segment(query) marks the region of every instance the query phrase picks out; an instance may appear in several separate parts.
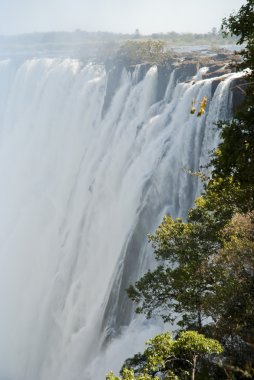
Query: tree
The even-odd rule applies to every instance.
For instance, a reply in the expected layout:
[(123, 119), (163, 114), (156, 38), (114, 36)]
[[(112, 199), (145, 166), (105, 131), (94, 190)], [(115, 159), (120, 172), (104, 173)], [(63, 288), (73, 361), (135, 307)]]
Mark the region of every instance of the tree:
[[(215, 263), (218, 280), (214, 289), (216, 297), (214, 297), (210, 307), (211, 313), (216, 322), (211, 331), (212, 335), (222, 340), (223, 339), (227, 361), (224, 363), (226, 368), (229, 364), (234, 373), (244, 371), (249, 377), (254, 376), (254, 269), (254, 211), (246, 214), (235, 214), (231, 220), (224, 228), (222, 232), (224, 243), (223, 249), (218, 252)], [(235, 366), (234, 371), (232, 366)]]
[[(165, 322), (173, 322), (177, 319), (177, 324), (182, 328), (193, 328), (202, 331), (203, 319), (207, 319), (207, 303), (213, 291), (214, 282), (213, 269), (210, 264), (211, 255), (216, 253), (221, 246), (221, 244), (216, 225), (209, 225), (210, 221), (210, 215), (203, 216), (202, 220), (191, 223), (189, 222), (184, 222), (180, 219), (173, 220), (170, 216), (165, 217), (155, 234), (148, 236), (151, 242), (155, 251), (155, 256), (160, 265), (153, 271), (149, 271), (139, 280), (127, 290), (129, 297), (138, 304), (137, 313), (143, 313), (149, 318), (155, 315), (160, 315)], [(204, 208), (201, 204), (198, 208)]]
[(174, 220), (169, 216), (165, 217), (155, 234), (150, 237), (159, 266), (153, 271), (147, 273), (127, 290), (131, 299), (138, 304), (137, 311), (145, 314), (148, 318), (154, 315), (159, 315), (166, 321), (178, 320), (178, 324), (181, 328), (205, 331), (213, 337), (217, 337), (225, 346), (225, 359), (223, 364), (237, 379), (254, 375), (254, 344), (253, 340), (254, 318), (253, 308), (254, 280), (253, 258), (254, 254), (253, 240), (254, 210), (254, 52), (254, 0), (248, 0), (238, 13), (231, 16), (223, 22), (224, 33), (234, 34), (239, 37), (239, 43), (246, 42), (246, 47), (241, 53), (243, 61), (237, 69), (250, 68), (246, 73), (245, 100), (231, 121), (221, 121), (218, 126), (220, 128), (222, 141), (214, 152), (211, 162), (211, 178), (205, 183), (203, 195), (196, 201), (196, 207), (190, 210), (186, 222), (178, 219)]
[(187, 331), (185, 332), (181, 332), (178, 339), (174, 342), (174, 353), (176, 357), (183, 358), (191, 363), (191, 379), (194, 380), (196, 372), (198, 360), (201, 356), (208, 355), (223, 353), (223, 349), (219, 342), (213, 339), (206, 338), (205, 336), (194, 331)]
[[(225, 37), (229, 35), (238, 37), (237, 43), (238, 45), (246, 44), (245, 48), (240, 52), (243, 58), (243, 62), (240, 64), (239, 69), (243, 69), (247, 68), (252, 70), (254, 67), (253, 55), (254, 51), (254, 0), (247, 0), (246, 4), (241, 6), (241, 7), (237, 13), (231, 14), (228, 18), (224, 18), (222, 24), (222, 31)], [(253, 77), (253, 73), (249, 72), (248, 75)]]
[(216, 203), (218, 193), (213, 197), (209, 192), (209, 198), (204, 197), (198, 199), (196, 208), (190, 210), (188, 221), (184, 222), (179, 219), (174, 220), (170, 217), (165, 217), (155, 234), (150, 236), (155, 252), (156, 257), (160, 264), (155, 270), (148, 272), (132, 286), (128, 290), (129, 297), (138, 305), (137, 312), (143, 313), (149, 318), (156, 315), (160, 315), (164, 321), (171, 322), (175, 320), (181, 329), (194, 329), (201, 332), (205, 332), (223, 342), (226, 348), (224, 353), (228, 356), (223, 363), (224, 367), (230, 366), (230, 371), (238, 371), (236, 364), (247, 373), (254, 371), (254, 311), (253, 307), (254, 301), (254, 211), (244, 214), (236, 213), (232, 215), (232, 209), (227, 208), (225, 203), (223, 208), (220, 202)]
[[(166, 216), (154, 234), (148, 237), (154, 249), (155, 257), (159, 265), (156, 269), (147, 273), (127, 289), (128, 295), (137, 305), (136, 312), (145, 314), (148, 319), (159, 314), (165, 322), (172, 322), (176, 320), (179, 328), (194, 329), (203, 332), (204, 325), (203, 321), (214, 321), (218, 318), (211, 309), (211, 304), (214, 300), (220, 281), (220, 271), (216, 263), (216, 259), (225, 245), (225, 238), (223, 230), (231, 220), (237, 209), (233, 201), (238, 189), (233, 187), (230, 182), (224, 188), (220, 182), (213, 181), (206, 189), (205, 194), (197, 199), (194, 208), (189, 211), (187, 221)], [(220, 191), (217, 190), (221, 186)]]
[(235, 184), (239, 185), (248, 202), (248, 210), (254, 209), (254, 105), (254, 11), (254, 0), (247, 0), (246, 4), (242, 6), (238, 12), (223, 20), (222, 30), (225, 35), (234, 35), (238, 37), (238, 44), (246, 44), (245, 48), (239, 53), (242, 57), (242, 62), (235, 67), (239, 70), (246, 69), (245, 78), (246, 82), (242, 86), (243, 91), (245, 91), (245, 100), (236, 113), (232, 121), (228, 122), (222, 121), (219, 125), (221, 132), (222, 141), (215, 153), (211, 164), (214, 168), (213, 173), (214, 177), (231, 178)]
[[(212, 366), (208, 370), (209, 378), (234, 379), (254, 378), (254, 255), (254, 76), (254, 0), (247, 0), (246, 4), (241, 7), (239, 11), (223, 21), (223, 32), (239, 37), (238, 43), (247, 43), (241, 54), (243, 59), (237, 70), (249, 68), (245, 75), (246, 82), (242, 86), (246, 94), (244, 102), (238, 110), (231, 121), (221, 121), (218, 126), (220, 128), (222, 141), (214, 152), (210, 164), (211, 176), (205, 184), (202, 196), (197, 199), (195, 207), (189, 211), (187, 221), (166, 216), (154, 235), (149, 236), (159, 265), (156, 269), (147, 273), (128, 289), (129, 296), (137, 305), (137, 312), (143, 313), (149, 318), (155, 315), (160, 315), (164, 321), (177, 322), (180, 329), (190, 329), (205, 333), (219, 340), (225, 348), (222, 364), (226, 375), (211, 377)], [(135, 377), (135, 367), (139, 377), (142, 372), (141, 368), (147, 366), (147, 355), (140, 355), (135, 358), (137, 365), (130, 369)], [(175, 367), (171, 365), (172, 376), (179, 376)], [(179, 378), (184, 379), (183, 372)], [(164, 367), (161, 363), (160, 371)]]
[(121, 46), (117, 54), (117, 58), (121, 61), (126, 65), (132, 65), (144, 63), (157, 64), (162, 63), (171, 57), (172, 53), (165, 51), (166, 42), (161, 40), (132, 40), (128, 41)]
[(220, 354), (223, 350), (218, 341), (204, 337), (205, 336), (194, 331), (188, 331), (180, 333), (177, 339), (173, 340), (171, 334), (168, 332), (158, 335), (146, 342), (147, 347), (143, 353), (138, 356), (144, 358), (137, 370), (137, 365), (133, 365), (133, 360), (136, 364), (136, 357), (127, 360), (124, 365), (121, 372), (122, 377), (115, 376), (112, 372), (107, 375), (107, 380), (147, 380), (154, 379), (159, 380), (162, 375), (164, 379), (171, 380), (183, 380), (188, 379), (195, 380), (198, 360), (203, 357), (208, 357), (212, 359), (214, 354)]

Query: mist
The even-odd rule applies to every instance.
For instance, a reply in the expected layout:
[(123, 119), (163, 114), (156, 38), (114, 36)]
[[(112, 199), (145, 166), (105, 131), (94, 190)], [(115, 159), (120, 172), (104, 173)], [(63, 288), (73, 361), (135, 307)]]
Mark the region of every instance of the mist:
[(182, 32), (205, 33), (209, 31), (214, 27), (219, 28), (221, 23), (222, 18), (227, 16), (242, 5), (243, 0), (216, 0), (208, 2), (201, 0), (182, 0), (178, 2), (170, 0), (130, 0), (126, 1), (120, 0), (25, 0), (0, 0), (0, 35), (53, 31), (72, 31), (78, 29), (85, 30), (90, 32), (99, 31), (104, 31), (120, 33), (133, 33), (138, 28), (142, 34), (149, 34), (157, 32), (161, 32), (165, 33), (171, 31)]

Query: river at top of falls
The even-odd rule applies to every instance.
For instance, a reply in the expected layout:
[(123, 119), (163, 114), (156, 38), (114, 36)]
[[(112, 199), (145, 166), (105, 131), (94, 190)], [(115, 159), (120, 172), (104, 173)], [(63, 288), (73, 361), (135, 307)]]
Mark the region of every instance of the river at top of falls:
[[(239, 74), (226, 75), (212, 96), (212, 79), (186, 83), (177, 83), (174, 70), (168, 77), (164, 98), (157, 102), (158, 69), (151, 66), (141, 80), (138, 66), (133, 73), (123, 70), (118, 85), (106, 110), (102, 113), (108, 77), (103, 67), (90, 64), (85, 66), (78, 60), (44, 58), (19, 62), (11, 59), (0, 61), (0, 318), (0, 380), (101, 380), (107, 370), (118, 370), (125, 358), (142, 349), (144, 341), (162, 328), (159, 322), (150, 322), (134, 315), (132, 305), (128, 302), (124, 289), (150, 266), (151, 248), (147, 246), (147, 234), (155, 230), (165, 213), (184, 217), (200, 189), (197, 179), (187, 174), (185, 169), (196, 170), (208, 160), (208, 152), (218, 144), (218, 136), (212, 124), (219, 119), (228, 118), (231, 98), (230, 84)], [(209, 97), (206, 116), (199, 118), (190, 114), (191, 101), (195, 98), (199, 102), (205, 96)]]

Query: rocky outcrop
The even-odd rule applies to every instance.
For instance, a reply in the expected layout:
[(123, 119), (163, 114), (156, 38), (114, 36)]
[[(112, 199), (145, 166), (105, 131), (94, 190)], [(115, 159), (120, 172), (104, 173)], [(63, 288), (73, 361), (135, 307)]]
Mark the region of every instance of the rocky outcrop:
[[(161, 101), (164, 97), (171, 72), (175, 69), (175, 82), (177, 83), (191, 80), (197, 73), (200, 68), (207, 67), (207, 71), (203, 73), (201, 79), (208, 79), (215, 78), (212, 84), (212, 95), (213, 95), (219, 83), (224, 79), (224, 75), (235, 71), (234, 67), (234, 63), (239, 63), (241, 57), (229, 52), (224, 51), (214, 54), (201, 55), (197, 53), (189, 53), (186, 55), (180, 54), (176, 55), (167, 61), (157, 66), (158, 68), (158, 79), (156, 101)], [(126, 65), (121, 61), (111, 61), (109, 65), (105, 67), (108, 72), (108, 79), (102, 115), (103, 118), (109, 107), (118, 87), (119, 87), (122, 73), (124, 68), (131, 73), (133, 73), (138, 65)], [(232, 89), (233, 97), (233, 108), (236, 109), (242, 102), (244, 98), (244, 92), (239, 85), (244, 80), (238, 79)], [(148, 71), (153, 65), (152, 63), (140, 63), (135, 79), (137, 83), (144, 79), (145, 76)]]
[(194, 76), (195, 76), (200, 67), (200, 62), (198, 61), (195, 61), (191, 62), (182, 62), (177, 65), (175, 77), (177, 82), (183, 82), (189, 80)]
[(103, 118), (105, 114), (109, 107), (118, 87), (119, 87), (122, 73), (123, 69), (123, 65), (118, 64), (111, 67), (111, 69), (108, 69), (108, 77), (106, 91), (104, 99), (104, 102), (102, 110), (102, 116)]
[(204, 74), (203, 73), (202, 79), (207, 79), (217, 77), (219, 77), (225, 74), (232, 72), (232, 69), (227, 65), (223, 64), (221, 65), (217, 64), (213, 64), (213, 65), (209, 67), (208, 71)]
[(173, 69), (174, 68), (170, 65), (161, 65), (163, 66), (158, 66), (158, 73), (157, 92), (156, 99), (157, 101), (161, 101), (164, 98), (168, 83), (170, 75)]
[[(105, 96), (104, 101), (102, 112), (102, 117), (104, 117), (118, 88), (120, 85), (121, 77), (124, 69), (133, 74), (137, 66), (137, 65), (126, 66), (120, 61), (116, 62), (112, 61), (110, 67), (109, 63), (106, 67), (106, 71), (108, 72), (108, 77)], [(148, 71), (153, 65), (149, 63), (139, 64), (139, 69), (137, 75), (135, 79), (137, 83), (143, 80), (145, 76)]]
[(243, 79), (245, 78), (237, 78), (232, 82), (231, 86), (232, 96), (232, 106), (233, 110), (237, 110), (241, 105), (243, 102), (245, 98), (245, 91), (247, 82)]

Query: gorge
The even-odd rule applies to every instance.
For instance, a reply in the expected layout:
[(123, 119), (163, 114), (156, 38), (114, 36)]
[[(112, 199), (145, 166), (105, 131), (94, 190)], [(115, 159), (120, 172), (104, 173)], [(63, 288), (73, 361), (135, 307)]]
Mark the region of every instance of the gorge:
[[(230, 118), (232, 108), (238, 101), (234, 90), (242, 73), (219, 72), (209, 75), (212, 69), (203, 65), (181, 64), (167, 68), (148, 65), (137, 65), (130, 69), (115, 67), (107, 70), (101, 65), (82, 63), (79, 59), (49, 58), (24, 58), (14, 57), (0, 61), (0, 210), (0, 303), (0, 380), (100, 380), (109, 369), (118, 370), (124, 359), (141, 348), (145, 339), (161, 329), (159, 321), (148, 321), (136, 316), (125, 291), (129, 284), (152, 265), (151, 248), (147, 242), (147, 234), (153, 232), (165, 214), (184, 217), (195, 198), (202, 190), (197, 178), (189, 175), (188, 170), (195, 171), (208, 162), (210, 151), (218, 145), (219, 137), (214, 122)], [(192, 99), (199, 103), (206, 96), (208, 100), (206, 114), (199, 118), (190, 114)]]

